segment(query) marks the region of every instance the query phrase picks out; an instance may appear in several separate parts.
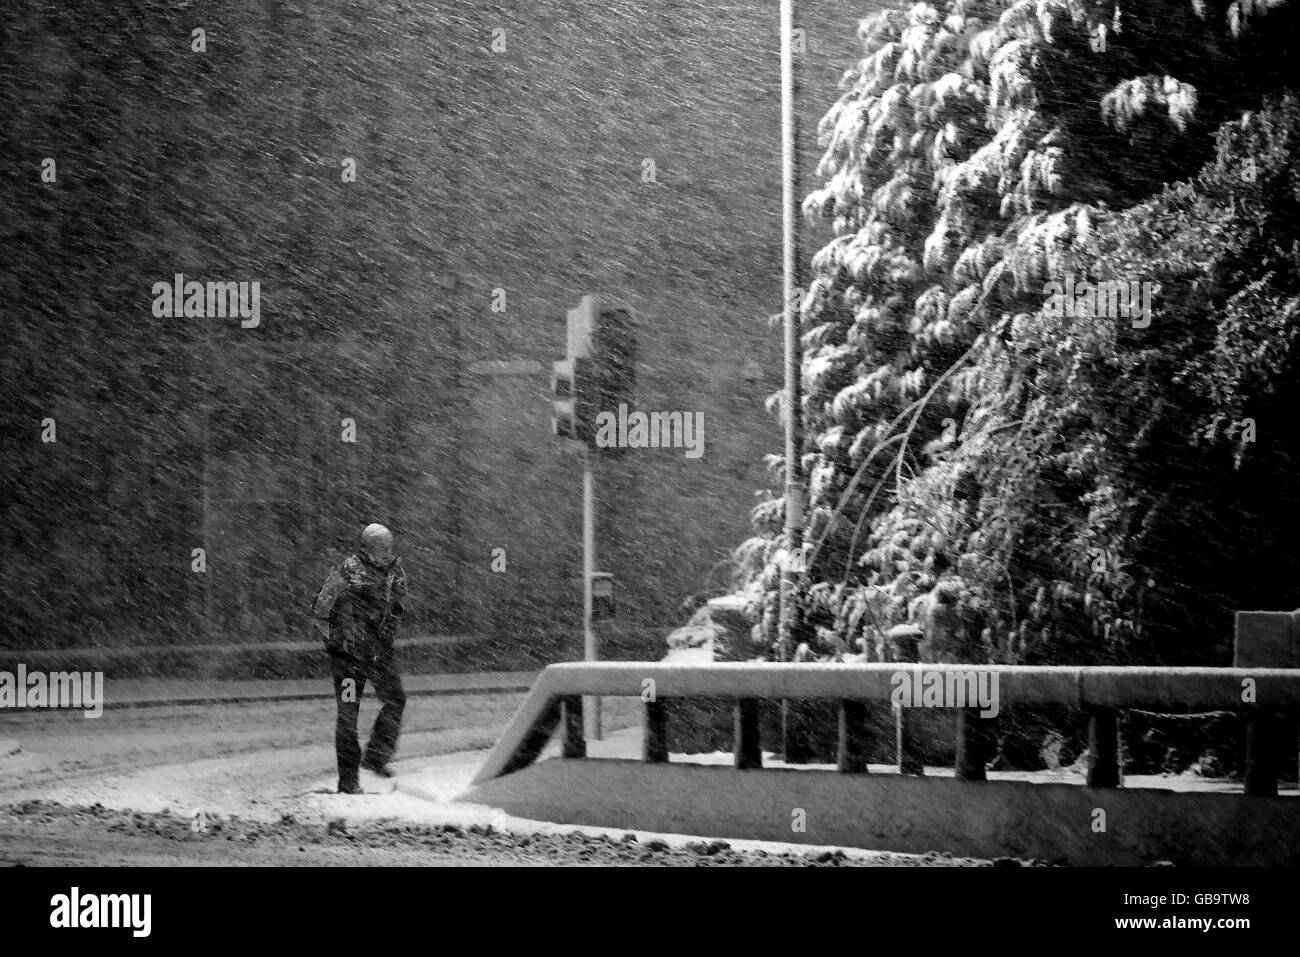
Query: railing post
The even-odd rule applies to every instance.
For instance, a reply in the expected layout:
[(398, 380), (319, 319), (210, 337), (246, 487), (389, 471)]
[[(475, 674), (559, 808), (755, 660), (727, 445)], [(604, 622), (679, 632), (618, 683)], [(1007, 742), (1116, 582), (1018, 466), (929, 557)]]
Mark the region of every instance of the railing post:
[(668, 763), (668, 724), (667, 705), (665, 701), (659, 699), (645, 702), (643, 738), (643, 760), (648, 763)]
[(548, 697), (544, 705), (540, 708), (537, 718), (520, 737), (507, 757), (501, 762), (500, 769), (493, 776), (510, 774), (532, 764), (552, 739), (557, 727), (561, 722), (563, 709), (560, 697)]
[(586, 758), (586, 743), (584, 731), (583, 700), (581, 695), (566, 695), (561, 698), (561, 727), (562, 743), (561, 752), (563, 758)]
[(1113, 708), (1089, 710), (1088, 732), (1087, 786), (1097, 788), (1118, 788), (1122, 779), (1122, 770), (1120, 761), (1118, 712)]
[(924, 775), (923, 761), (919, 753), (918, 745), (908, 708), (898, 707), (894, 709), (896, 733), (896, 752), (899, 772), (905, 774)]
[(734, 706), (734, 736), (733, 740), (734, 764), (737, 769), (754, 769), (762, 767), (758, 701), (754, 699), (739, 699)]
[(986, 727), (981, 723), (989, 719), (981, 718), (979, 708), (959, 708), (957, 712), (955, 774), (956, 778), (961, 780), (982, 781), (987, 780), (986, 764), (989, 758), (989, 738)]
[(841, 700), (839, 706), (838, 741), (837, 766), (839, 771), (845, 773), (868, 773), (866, 720), (867, 716), (867, 707), (865, 702), (853, 700)]
[[(1234, 650), (1234, 668), (1300, 668), (1300, 609), (1289, 612), (1237, 611)], [(1247, 795), (1276, 796), (1280, 769), (1278, 759), (1279, 734), (1280, 728), (1277, 716), (1263, 712), (1252, 712), (1247, 717), (1245, 791)]]
[(783, 739), (782, 762), (789, 764), (808, 764), (811, 758), (811, 752), (809, 738), (809, 723), (806, 704), (803, 700), (781, 700)]
[(1276, 796), (1278, 791), (1278, 768), (1276, 758), (1276, 720), (1271, 714), (1257, 713), (1247, 717), (1245, 788), (1245, 794), (1256, 796)]

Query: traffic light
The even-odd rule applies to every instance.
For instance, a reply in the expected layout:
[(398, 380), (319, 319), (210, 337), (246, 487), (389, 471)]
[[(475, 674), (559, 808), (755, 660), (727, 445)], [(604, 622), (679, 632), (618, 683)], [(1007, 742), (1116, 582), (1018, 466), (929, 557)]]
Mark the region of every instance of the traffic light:
[(632, 316), (628, 309), (617, 306), (606, 306), (598, 305), (592, 337), (592, 356), (595, 367), (598, 410), (617, 413), (620, 403), (632, 407), (635, 387), (635, 340)]
[(594, 424), (592, 366), (590, 358), (581, 355), (554, 362), (552, 373), (552, 394), (553, 400), (552, 431), (558, 437), (587, 444), (594, 440)]
[(552, 374), (553, 413), (552, 426), (554, 435), (594, 447), (598, 414), (606, 411), (616, 415), (620, 404), (632, 405), (635, 380), (635, 361), (633, 319), (629, 309), (604, 302), (594, 295), (586, 295), (568, 312), (566, 331), (566, 359), (554, 363)]
[(553, 434), (560, 438), (577, 440), (578, 428), (576, 416), (576, 401), (574, 397), (573, 368), (572, 360), (558, 360), (553, 363), (551, 386), (553, 403), (552, 424)]

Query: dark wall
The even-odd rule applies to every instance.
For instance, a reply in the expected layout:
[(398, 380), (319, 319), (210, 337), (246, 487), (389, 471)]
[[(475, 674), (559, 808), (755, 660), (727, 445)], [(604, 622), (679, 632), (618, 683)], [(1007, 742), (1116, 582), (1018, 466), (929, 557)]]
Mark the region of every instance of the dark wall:
[[(671, 449), (634, 450), (600, 470), (601, 567), (618, 575), (622, 620), (659, 628), (677, 623), (681, 599), (727, 580), (719, 564), (746, 534), (753, 490), (767, 481), (761, 456), (779, 448), (778, 426), (762, 402), (779, 383), (779, 335), (766, 318), (780, 308), (779, 72), (776, 4), (523, 1), (515, 4), (374, 2), (144, 3), (6, 6), (0, 31), (0, 143), (7, 211), (0, 225), (7, 338), (3, 355), (4, 527), (0, 534), (6, 641), (12, 647), (301, 636), (306, 605), (327, 568), (366, 521), (385, 521), (401, 536), (421, 629), (517, 637), (574, 626), (580, 589), (580, 471), (556, 451), (549, 430), (549, 364), (564, 353), (564, 314), (586, 291), (621, 298), (638, 317), (638, 402), (642, 408), (703, 412), (707, 453), (694, 461)], [(814, 129), (854, 55), (862, 4), (802, 3), (806, 181), (818, 159)], [(151, 287), (178, 272), (204, 280), (260, 281), (262, 324), (251, 330), (228, 318), (154, 318)], [(340, 442), (342, 418), (356, 419), (357, 443)], [(207, 30), (207, 52), (191, 52), (192, 28)], [(342, 158), (357, 160), (357, 182), (341, 182)], [(492, 548), (506, 548), (507, 571), (490, 571)], [(194, 547), (207, 549), (208, 572), (191, 571)], [(56, 159), (57, 182), (41, 182), (43, 158)], [(40, 441), (44, 418), (56, 419), (57, 442)], [(506, 290), (506, 312), (491, 311), (495, 288)], [(645, 158), (655, 162), (657, 183), (641, 181)], [(491, 50), (495, 30), (504, 29), (505, 51)]]

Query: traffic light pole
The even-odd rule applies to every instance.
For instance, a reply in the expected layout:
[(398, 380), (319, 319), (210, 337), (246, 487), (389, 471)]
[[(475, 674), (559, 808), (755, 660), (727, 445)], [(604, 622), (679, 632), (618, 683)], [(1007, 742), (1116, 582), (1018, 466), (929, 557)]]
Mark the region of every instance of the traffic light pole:
[[(593, 580), (596, 562), (595, 553), (595, 509), (593, 451), (589, 446), (582, 455), (583, 465), (583, 612), (584, 656), (587, 661), (599, 660), (593, 619)], [(585, 737), (589, 740), (601, 740), (601, 697), (588, 695), (584, 700), (583, 709), (585, 728)]]
[[(631, 404), (635, 372), (635, 342), (633, 316), (630, 309), (592, 293), (582, 297), (577, 307), (568, 311), (566, 322), (566, 358), (552, 363), (553, 434), (564, 440), (566, 448), (576, 447), (580, 451), (583, 470), (583, 557), (582, 576), (584, 657), (588, 661), (598, 660), (599, 652), (594, 620), (596, 551), (594, 475), (597, 410), (608, 410)], [(600, 696), (583, 696), (584, 736), (588, 741), (602, 739)], [(602, 596), (612, 601), (612, 574), (602, 573)]]

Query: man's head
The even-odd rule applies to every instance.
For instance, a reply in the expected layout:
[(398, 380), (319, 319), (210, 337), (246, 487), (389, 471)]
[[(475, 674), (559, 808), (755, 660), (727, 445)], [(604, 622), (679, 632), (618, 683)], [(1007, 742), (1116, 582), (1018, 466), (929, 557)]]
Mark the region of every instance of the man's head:
[(364, 554), (373, 564), (383, 567), (391, 564), (395, 557), (395, 551), (392, 533), (384, 526), (373, 522), (363, 530), (361, 536), (361, 547)]

